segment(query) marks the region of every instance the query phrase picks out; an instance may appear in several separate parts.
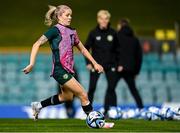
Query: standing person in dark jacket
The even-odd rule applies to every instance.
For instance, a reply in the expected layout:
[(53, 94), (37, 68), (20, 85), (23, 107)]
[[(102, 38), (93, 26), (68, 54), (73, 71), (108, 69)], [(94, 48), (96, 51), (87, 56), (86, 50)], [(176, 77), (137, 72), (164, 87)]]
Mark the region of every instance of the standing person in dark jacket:
[(121, 53), (120, 51), (120, 54), (118, 64), (119, 64), (118, 69), (118, 73), (119, 71), (118, 79), (123, 78), (127, 84), (130, 90), (130, 91), (134, 98), (137, 104), (138, 108), (143, 108), (143, 105), (142, 100), (139, 94), (135, 84), (135, 79), (136, 77), (139, 73), (141, 68), (142, 60), (142, 49), (138, 39), (135, 36), (133, 30), (129, 25), (129, 24), (128, 20), (124, 19), (121, 19), (118, 25), (118, 39)]
[[(97, 20), (98, 24), (97, 27), (90, 32), (86, 42), (85, 45), (86, 49), (89, 50), (91, 49), (92, 56), (103, 66), (108, 84), (108, 85), (105, 97), (104, 106), (105, 111), (104, 114), (106, 114), (110, 106), (117, 106), (117, 102), (115, 90), (116, 84), (116, 64), (117, 61), (116, 58), (117, 57), (116, 52), (118, 44), (117, 39), (117, 35), (115, 30), (111, 28), (109, 23), (110, 19), (110, 13), (106, 10), (100, 10), (97, 14)], [(96, 88), (97, 82), (99, 78), (100, 74), (96, 72), (93, 68), (91, 63), (86, 60), (87, 62), (87, 67), (89, 71), (90, 69), (90, 81), (88, 95), (90, 102), (93, 102), (94, 93)]]

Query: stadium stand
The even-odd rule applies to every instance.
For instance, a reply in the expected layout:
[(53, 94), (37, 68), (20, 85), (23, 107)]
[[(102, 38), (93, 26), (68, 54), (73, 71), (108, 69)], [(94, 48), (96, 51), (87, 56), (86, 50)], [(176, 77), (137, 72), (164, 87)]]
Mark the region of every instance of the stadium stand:
[[(6, 104), (13, 105), (11, 104), (25, 105), (29, 105), (31, 101), (42, 99), (56, 93), (57, 89), (56, 87), (57, 85), (53, 78), (49, 77), (51, 69), (51, 55), (47, 54), (38, 54), (37, 62), (33, 71), (33, 72), (28, 75), (24, 75), (20, 70), (27, 65), (29, 60), (29, 55), (27, 54), (13, 53), (15, 54), (0, 54), (0, 105)], [(139, 90), (145, 104), (146, 105), (150, 105), (155, 104), (157, 105), (162, 104), (165, 102), (176, 102), (180, 101), (180, 96), (179, 98), (180, 90), (180, 54), (177, 54), (177, 60), (176, 62), (171, 54), (164, 54), (160, 60), (157, 54), (151, 53), (144, 55), (142, 69), (140, 74), (137, 78), (137, 85), (140, 90)], [(118, 104), (124, 105), (127, 104), (135, 104), (132, 97), (125, 83), (122, 79), (118, 84), (116, 89), (118, 96)], [(86, 89), (89, 81), (88, 72), (86, 69), (84, 59), (82, 55), (76, 54), (75, 57), (76, 66), (79, 74), (80, 81)], [(97, 86), (98, 87), (97, 92), (95, 95), (95, 103), (100, 104), (104, 103), (103, 98), (105, 94), (106, 84), (104, 75), (101, 76)]]

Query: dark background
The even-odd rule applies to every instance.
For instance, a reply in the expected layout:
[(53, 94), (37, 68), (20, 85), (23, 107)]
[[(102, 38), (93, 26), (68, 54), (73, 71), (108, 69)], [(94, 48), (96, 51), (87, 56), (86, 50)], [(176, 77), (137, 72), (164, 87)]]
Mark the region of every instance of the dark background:
[(85, 41), (89, 31), (96, 25), (96, 15), (97, 11), (101, 9), (105, 9), (109, 10), (112, 16), (111, 21), (113, 27), (116, 28), (117, 21), (121, 18), (129, 18), (133, 27), (135, 28), (136, 34), (142, 37), (153, 37), (155, 29), (174, 29), (174, 21), (180, 22), (180, 16), (179, 18), (180, 8), (180, 0), (123, 0), (125, 1), (119, 0), (1, 0), (0, 9), (0, 46), (32, 46), (33, 42), (42, 34), (48, 29), (44, 24), (44, 18), (45, 14), (48, 9), (48, 5), (56, 5), (67, 4), (72, 8), (73, 12), (73, 16), (72, 27), (76, 28), (83, 43)]

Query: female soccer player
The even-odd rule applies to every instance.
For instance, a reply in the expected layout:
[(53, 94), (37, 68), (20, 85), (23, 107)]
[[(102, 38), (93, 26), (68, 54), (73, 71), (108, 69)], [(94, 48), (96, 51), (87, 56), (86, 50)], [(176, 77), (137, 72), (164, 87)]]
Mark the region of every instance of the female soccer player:
[(69, 101), (73, 99), (73, 95), (77, 96), (80, 99), (82, 107), (85, 113), (87, 114), (92, 111), (92, 107), (90, 102), (89, 102), (87, 94), (84, 89), (81, 85), (73, 76), (74, 72), (73, 67), (74, 63), (73, 54), (73, 46), (76, 46), (85, 57), (92, 63), (95, 70), (100, 73), (103, 72), (103, 67), (96, 62), (83, 45), (79, 39), (76, 30), (69, 27), (71, 22), (72, 17), (72, 11), (69, 6), (63, 5), (61, 5), (56, 7), (53, 6), (49, 6), (49, 10), (46, 14), (45, 23), (49, 26), (53, 25), (52, 24), (54, 20), (58, 23), (57, 24), (53, 26), (37, 40), (34, 44), (32, 48), (30, 59), (30, 64), (23, 69), (23, 73), (27, 74), (32, 71), (33, 68), (35, 64), (35, 60), (40, 46), (49, 41), (53, 56), (53, 67), (51, 76), (59, 83), (62, 89), (62, 93), (60, 94), (55, 95), (47, 99), (40, 102), (32, 102), (31, 104), (33, 112), (34, 119), (38, 119), (38, 115), (41, 109), (48, 106), (60, 104), (66, 101)]

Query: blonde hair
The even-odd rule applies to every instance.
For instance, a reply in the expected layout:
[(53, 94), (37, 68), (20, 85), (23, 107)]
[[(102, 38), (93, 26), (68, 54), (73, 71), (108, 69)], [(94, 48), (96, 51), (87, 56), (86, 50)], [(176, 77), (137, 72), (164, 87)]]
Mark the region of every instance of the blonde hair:
[(106, 15), (108, 18), (109, 20), (111, 16), (111, 15), (108, 10), (100, 10), (99, 12), (98, 10), (97, 17), (98, 18), (102, 16), (102, 15)]
[(48, 5), (49, 9), (46, 14), (45, 17), (45, 25), (50, 26), (52, 25), (54, 21), (58, 21), (58, 16), (60, 16), (66, 11), (64, 10), (70, 9), (71, 11), (71, 8), (66, 5), (60, 5), (56, 7), (56, 6), (49, 5), (49, 7)]

